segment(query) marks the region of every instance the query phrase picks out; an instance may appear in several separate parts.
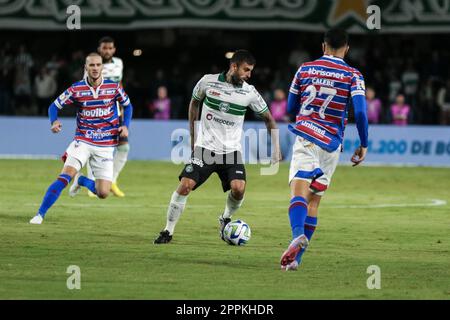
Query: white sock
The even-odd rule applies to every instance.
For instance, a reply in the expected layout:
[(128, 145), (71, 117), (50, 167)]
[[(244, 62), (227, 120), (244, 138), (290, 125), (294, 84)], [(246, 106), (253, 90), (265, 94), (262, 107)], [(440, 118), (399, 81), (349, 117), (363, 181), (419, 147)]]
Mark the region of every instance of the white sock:
[(228, 194), (227, 201), (226, 199), (226, 204), (224, 212), (222, 216), (224, 218), (231, 218), (232, 215), (240, 208), (242, 204), (244, 199), (240, 200), (236, 200), (232, 195), (232, 194), (231, 190)]
[(127, 161), (128, 156), (130, 147), (129, 148), (129, 144), (123, 144), (125, 145), (120, 145), (118, 146), (114, 155), (113, 164), (113, 183), (116, 183), (118, 177), (120, 173), (124, 167)]
[(95, 181), (95, 180), (92, 169), (89, 163), (89, 161), (87, 161), (86, 166), (87, 173), (87, 177), (92, 180)]
[(165, 229), (169, 231), (170, 235), (174, 234), (174, 229), (185, 207), (186, 202), (188, 196), (179, 195), (176, 191), (172, 194), (172, 195), (170, 203), (167, 212), (167, 221)]

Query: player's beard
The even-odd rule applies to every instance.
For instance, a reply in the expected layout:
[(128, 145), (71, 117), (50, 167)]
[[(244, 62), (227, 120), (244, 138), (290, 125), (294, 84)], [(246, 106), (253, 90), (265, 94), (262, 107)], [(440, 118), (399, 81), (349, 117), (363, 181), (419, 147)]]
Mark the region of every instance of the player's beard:
[(234, 86), (238, 86), (242, 85), (244, 80), (242, 80), (239, 76), (237, 72), (232, 74), (231, 75), (231, 82)]
[(109, 56), (109, 58), (105, 57), (102, 57), (103, 63), (104, 64), (113, 62), (112, 61), (112, 56)]

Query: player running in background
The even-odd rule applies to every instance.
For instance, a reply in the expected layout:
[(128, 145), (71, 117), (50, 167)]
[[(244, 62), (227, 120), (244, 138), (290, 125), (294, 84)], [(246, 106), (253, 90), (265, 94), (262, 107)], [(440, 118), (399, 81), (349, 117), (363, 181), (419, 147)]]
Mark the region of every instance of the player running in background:
[[(189, 164), (185, 166), (179, 177), (180, 182), (177, 189), (173, 193), (168, 207), (166, 227), (160, 233), (153, 243), (160, 244), (171, 242), (175, 227), (184, 209), (189, 193), (196, 189), (206, 181), (212, 173), (216, 172), (221, 180), (223, 191), (226, 192), (231, 189), (227, 197), (224, 211), (219, 218), (221, 237), (224, 241), (223, 229), (231, 220), (231, 216), (240, 208), (243, 202), (246, 183), (246, 175), (241, 153), (241, 144), (242, 130), (245, 114), (248, 107), (262, 117), (268, 131), (277, 128), (266, 103), (254, 87), (246, 82), (250, 77), (256, 62), (253, 56), (247, 50), (237, 50), (230, 61), (230, 66), (227, 73), (215, 74), (208, 74), (202, 77), (195, 86), (189, 108), (189, 116), (192, 156)], [(272, 159), (273, 163), (280, 161), (279, 143), (278, 139), (274, 144)], [(198, 118), (200, 106), (203, 101), (199, 130), (196, 140), (194, 134), (195, 122)]]
[[(102, 74), (102, 57), (97, 53), (91, 53), (86, 57), (85, 68), (87, 75), (84, 79), (74, 84), (60, 95), (49, 107), (49, 116), (52, 133), (59, 133), (63, 127), (58, 119), (58, 111), (67, 105), (74, 105), (78, 107), (77, 116), (77, 127), (74, 139), (66, 151), (67, 157), (60, 175), (49, 187), (44, 197), (41, 205), (35, 217), (30, 220), (30, 224), (41, 224), (48, 210), (58, 198), (61, 192), (77, 174), (86, 163), (90, 163), (95, 180), (80, 176), (76, 178), (68, 193), (73, 197), (77, 194), (82, 185), (102, 199), (107, 197), (110, 191), (113, 178), (113, 152), (118, 143), (119, 137), (127, 137), (132, 114), (132, 106), (128, 97), (119, 83), (103, 79)], [(120, 124), (116, 106), (117, 101), (124, 109), (124, 123)]]
[(324, 55), (315, 61), (304, 63), (298, 70), (292, 82), (288, 99), (288, 109), (290, 113), (298, 114), (295, 125), (289, 125), (289, 130), (297, 135), (293, 148), (293, 154), (290, 167), (289, 178), (291, 193), (289, 216), (293, 239), (288, 248), (281, 257), (281, 269), (286, 270), (296, 270), (316, 228), (318, 211), (321, 198), (328, 187), (338, 162), (344, 131), (347, 121), (347, 115), (350, 99), (353, 104), (356, 123), (360, 140), (360, 144), (351, 159), (355, 166), (362, 162), (366, 156), (368, 141), (368, 123), (367, 119), (364, 78), (358, 70), (349, 66), (343, 60), (349, 49), (347, 33), (340, 29), (332, 29), (325, 33), (323, 47)]
[[(99, 41), (98, 52), (101, 56), (103, 60), (103, 68), (102, 75), (104, 79), (110, 80), (116, 82), (121, 82), (123, 78), (123, 63), (121, 59), (114, 56), (116, 51), (115, 42), (113, 38), (107, 36), (100, 39)], [(125, 195), (120, 189), (117, 184), (117, 180), (120, 173), (126, 164), (130, 148), (128, 141), (128, 137), (119, 137), (119, 143), (114, 153), (113, 178), (111, 188), (111, 192), (118, 197), (124, 197)], [(88, 176), (92, 181), (94, 178), (92, 171), (88, 162), (87, 167)], [(123, 122), (123, 111), (118, 104), (120, 120)], [(88, 191), (89, 196), (96, 197), (89, 189)]]

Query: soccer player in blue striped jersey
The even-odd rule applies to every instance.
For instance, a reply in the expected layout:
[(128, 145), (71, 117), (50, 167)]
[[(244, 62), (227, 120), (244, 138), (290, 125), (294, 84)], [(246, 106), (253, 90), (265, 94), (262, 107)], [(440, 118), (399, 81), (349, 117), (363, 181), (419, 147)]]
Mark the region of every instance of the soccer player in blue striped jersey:
[[(58, 199), (62, 191), (73, 178), (74, 182), (69, 191), (70, 196), (75, 196), (79, 191), (82, 185), (101, 198), (106, 198), (110, 191), (113, 178), (113, 152), (118, 143), (120, 137), (127, 137), (132, 114), (132, 106), (130, 100), (120, 84), (109, 80), (104, 80), (101, 73), (103, 66), (101, 56), (97, 53), (92, 53), (87, 56), (85, 66), (87, 77), (74, 84), (60, 95), (49, 107), (49, 116), (52, 132), (57, 133), (61, 131), (62, 125), (58, 118), (58, 111), (68, 105), (73, 105), (77, 107), (77, 127), (74, 139), (66, 151), (67, 156), (61, 173), (58, 177), (49, 187), (43, 198), (42, 203), (36, 215), (30, 220), (30, 224), (41, 224), (48, 210)], [(88, 161), (93, 170), (95, 181), (83, 176), (76, 175)], [(116, 104), (120, 104), (124, 109), (124, 123), (120, 124)]]
[(315, 61), (304, 63), (297, 72), (292, 82), (288, 99), (288, 112), (297, 114), (296, 125), (289, 125), (289, 130), (297, 136), (294, 144), (289, 176), (291, 195), (289, 214), (293, 240), (283, 254), (280, 261), (282, 270), (296, 270), (316, 228), (318, 211), (321, 198), (330, 184), (332, 176), (336, 168), (341, 150), (344, 131), (347, 121), (347, 114), (350, 103), (353, 104), (357, 128), (360, 140), (360, 144), (351, 159), (355, 166), (359, 164), (365, 159), (368, 142), (368, 123), (366, 111), (365, 88), (363, 75), (357, 70), (349, 65), (343, 60), (349, 49), (347, 32), (340, 29), (332, 29), (325, 33), (323, 47), (324, 55)]

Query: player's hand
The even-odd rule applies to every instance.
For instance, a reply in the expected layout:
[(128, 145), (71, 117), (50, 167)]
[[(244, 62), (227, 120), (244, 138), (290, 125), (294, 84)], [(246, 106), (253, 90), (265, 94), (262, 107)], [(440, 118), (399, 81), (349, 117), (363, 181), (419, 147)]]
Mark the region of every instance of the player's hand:
[(128, 136), (128, 128), (125, 126), (121, 126), (120, 128), (119, 126), (118, 132), (119, 130), (119, 134), (121, 138), (127, 138)]
[(62, 125), (60, 121), (58, 120), (56, 120), (52, 123), (51, 130), (54, 133), (59, 133), (62, 129)]
[(359, 146), (355, 151), (351, 159), (351, 162), (353, 162), (353, 167), (358, 165), (365, 159), (367, 151), (367, 148), (365, 147)]
[(277, 151), (273, 152), (271, 159), (271, 164), (274, 165), (281, 161), (282, 159), (282, 155), (280, 150), (275, 150)]

